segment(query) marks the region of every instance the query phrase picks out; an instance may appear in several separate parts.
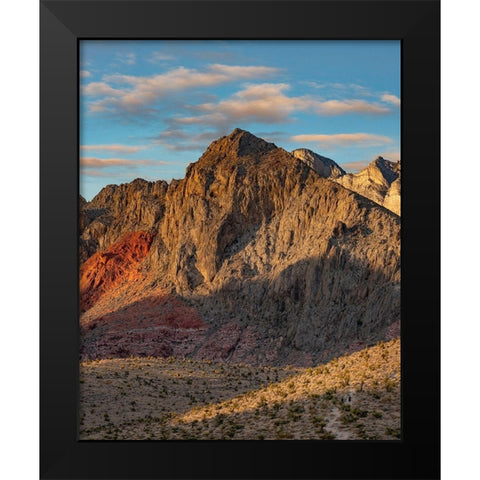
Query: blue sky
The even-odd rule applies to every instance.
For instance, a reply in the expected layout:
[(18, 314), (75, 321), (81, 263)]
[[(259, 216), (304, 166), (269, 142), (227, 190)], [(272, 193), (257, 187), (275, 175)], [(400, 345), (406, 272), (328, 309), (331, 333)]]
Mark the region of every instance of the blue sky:
[(183, 178), (186, 166), (197, 160), (212, 141), (238, 127), (249, 131), (289, 151), (298, 148), (307, 148), (333, 159), (348, 171), (357, 171), (379, 155), (394, 161), (400, 159), (400, 42), (396, 41), (110, 41), (83, 40), (80, 44), (80, 192), (88, 201), (107, 184), (128, 182), (139, 177), (149, 180)]

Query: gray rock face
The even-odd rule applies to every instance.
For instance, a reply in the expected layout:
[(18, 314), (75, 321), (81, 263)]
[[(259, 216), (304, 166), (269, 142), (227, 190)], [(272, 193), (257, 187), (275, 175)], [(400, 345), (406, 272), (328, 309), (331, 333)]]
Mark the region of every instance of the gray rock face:
[(347, 188), (356, 192), (389, 209), (400, 216), (401, 198), (401, 166), (400, 162), (392, 162), (381, 157), (378, 158), (361, 171), (355, 174), (347, 174), (341, 177), (335, 179), (335, 181)]
[(401, 169), (400, 162), (392, 162), (381, 157), (379, 157), (364, 169), (355, 174), (345, 172), (340, 166), (330, 159), (322, 156), (310, 150), (301, 148), (291, 152), (291, 154), (302, 161), (322, 177), (334, 180), (345, 187), (358, 193), (381, 205), (400, 216), (401, 196)]
[(80, 231), (79, 254), (81, 263), (97, 251), (105, 249), (118, 240), (126, 233), (141, 230), (149, 231), (157, 224), (164, 212), (164, 199), (168, 184), (164, 181), (148, 182), (141, 179), (137, 179), (130, 183), (118, 185), (109, 185), (102, 189), (90, 202), (80, 201), (80, 212), (79, 225)]
[(387, 191), (383, 202), (383, 206), (388, 209), (401, 216), (401, 180), (400, 176), (392, 183)]
[(340, 177), (347, 173), (337, 164), (331, 159), (322, 156), (308, 149), (300, 148), (291, 152), (294, 157), (300, 159), (322, 177), (333, 179)]
[[(384, 339), (391, 325), (400, 320), (400, 217), (364, 197), (324, 177), (305, 161), (238, 128), (229, 135), (213, 142), (199, 160), (187, 168), (185, 178), (167, 185), (161, 182), (148, 182), (106, 187), (88, 206), (84, 214), (92, 218), (83, 231), (82, 238), (92, 238), (104, 244), (128, 229), (137, 229), (140, 224), (156, 235), (144, 264), (146, 297), (151, 285), (181, 297), (199, 312), (208, 326), (208, 342), (195, 350), (197, 357), (215, 358), (216, 353), (224, 350), (222, 336), (227, 331), (236, 331), (235, 347), (229, 353), (229, 361), (259, 364), (283, 364), (303, 362), (314, 363), (344, 352), (352, 345)], [(333, 173), (337, 169), (321, 160)]]

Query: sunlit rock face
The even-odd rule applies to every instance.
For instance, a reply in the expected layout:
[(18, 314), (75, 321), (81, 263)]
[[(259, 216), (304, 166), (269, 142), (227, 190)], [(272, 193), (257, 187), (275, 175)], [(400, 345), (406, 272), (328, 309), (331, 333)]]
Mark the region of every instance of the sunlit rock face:
[[(399, 325), (400, 316), (400, 217), (363, 195), (354, 192), (342, 169), (324, 157), (292, 154), (245, 131), (238, 129), (212, 143), (198, 161), (188, 166), (185, 178), (170, 183), (137, 181), (125, 185), (105, 187), (93, 200), (82, 207), (85, 216), (81, 238), (92, 249), (80, 246), (85, 258), (91, 250), (100, 253), (131, 231), (141, 231), (151, 236), (148, 251), (135, 265), (135, 277), (116, 284), (88, 307), (82, 318), (85, 327), (101, 317), (104, 334), (109, 336), (109, 324), (119, 326), (115, 316), (129, 308), (130, 329), (139, 331), (161, 326), (166, 314), (161, 302), (155, 303), (155, 298), (168, 296), (184, 306), (169, 310), (170, 318), (178, 311), (183, 323), (190, 314), (193, 327), (185, 337), (164, 334), (164, 346), (157, 352), (171, 353), (184, 351), (185, 355), (237, 363), (309, 365), (386, 337), (393, 324)], [(400, 167), (378, 158), (365, 177), (390, 189), (399, 187)], [(394, 204), (396, 193), (381, 197)], [(123, 336), (123, 349), (131, 352)]]
[(326, 157), (324, 157), (308, 149), (300, 148), (302, 149), (297, 149), (291, 152), (293, 156), (294, 156), (305, 163), (323, 178), (327, 178), (334, 179), (345, 175), (346, 173), (341, 167), (332, 160)]
[(356, 192), (387, 208), (398, 215), (400, 215), (401, 205), (401, 162), (392, 162), (381, 157), (378, 158), (361, 171), (355, 174), (347, 174), (336, 179), (336, 181), (347, 188)]

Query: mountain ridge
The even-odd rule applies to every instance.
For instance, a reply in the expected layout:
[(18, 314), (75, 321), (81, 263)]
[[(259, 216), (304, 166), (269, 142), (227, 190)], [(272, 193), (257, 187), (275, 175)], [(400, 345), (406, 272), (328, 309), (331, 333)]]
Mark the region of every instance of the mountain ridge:
[[(184, 179), (167, 184), (147, 182), (110, 189), (87, 206), (92, 210), (109, 209), (110, 223), (104, 222), (106, 234), (97, 244), (104, 246), (126, 233), (133, 221), (146, 226), (145, 232), (156, 235), (141, 265), (143, 278), (137, 286), (146, 298), (155, 288), (181, 299), (196, 311), (206, 326), (206, 334), (191, 354), (196, 358), (256, 364), (311, 364), (345, 351), (353, 346), (383, 339), (394, 324), (399, 323), (400, 247), (400, 218), (368, 199), (320, 175), (307, 164), (290, 153), (243, 130), (237, 129), (212, 143), (198, 161), (188, 166)], [(124, 286), (105, 294), (95, 307), (83, 315), (93, 321), (92, 313), (128, 307), (119, 292)], [(119, 208), (113, 216), (107, 204), (114, 199)], [(86, 226), (90, 232), (99, 216)]]
[(292, 151), (292, 155), (301, 160), (317, 172), (321, 177), (333, 179), (340, 177), (346, 174), (344, 169), (331, 159), (320, 155), (317, 153), (305, 148), (300, 148)]
[(349, 173), (335, 179), (340, 184), (360, 194), (386, 208), (398, 215), (401, 213), (401, 162), (392, 162), (380, 156), (377, 158), (358, 173)]

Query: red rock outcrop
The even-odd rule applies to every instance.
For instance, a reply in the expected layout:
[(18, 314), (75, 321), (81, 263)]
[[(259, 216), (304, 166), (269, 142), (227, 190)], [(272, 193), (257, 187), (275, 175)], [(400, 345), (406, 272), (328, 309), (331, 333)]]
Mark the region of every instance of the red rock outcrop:
[(127, 233), (120, 241), (109, 247), (106, 251), (96, 253), (85, 262), (80, 268), (79, 290), (80, 298), (80, 310), (84, 311), (91, 307), (100, 297), (117, 286), (121, 283), (138, 278), (138, 266), (148, 253), (154, 237), (154, 235), (146, 232)]

